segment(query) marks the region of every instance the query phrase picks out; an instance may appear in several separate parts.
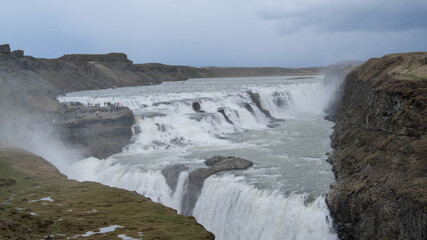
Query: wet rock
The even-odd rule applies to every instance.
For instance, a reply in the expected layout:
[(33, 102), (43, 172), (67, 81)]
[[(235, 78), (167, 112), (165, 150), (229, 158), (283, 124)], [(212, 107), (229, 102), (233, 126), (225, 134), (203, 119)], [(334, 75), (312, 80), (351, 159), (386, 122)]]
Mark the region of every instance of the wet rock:
[(181, 137), (176, 137), (172, 139), (171, 139), (170, 143), (176, 146), (180, 146), (182, 147), (186, 145), (186, 141), (185, 138)]
[(196, 112), (203, 112), (201, 109), (201, 104), (198, 102), (193, 102), (192, 105), (193, 110)]
[(133, 129), (135, 134), (140, 134), (141, 132), (141, 130), (140, 126), (134, 126)]
[(270, 112), (262, 107), (260, 100), (260, 96), (259, 93), (254, 93), (250, 91), (247, 92), (250, 97), (252, 101), (262, 113), (264, 113), (267, 117), (272, 118), (273, 118)]
[(162, 147), (169, 146), (167, 144), (158, 140), (155, 140), (150, 143), (157, 147)]
[(275, 104), (276, 105), (280, 107), (287, 106), (288, 104), (288, 99), (280, 92), (274, 92), (273, 95), (273, 101)]
[(162, 124), (156, 123), (156, 125), (158, 129), (158, 131), (162, 132), (166, 132), (167, 130), (167, 126)]
[(246, 169), (253, 165), (254, 164), (250, 161), (242, 158), (229, 156), (230, 157), (215, 156), (214, 157), (207, 159), (205, 162), (206, 165), (209, 166), (219, 173), (219, 171), (232, 170), (241, 170)]
[(270, 128), (274, 128), (280, 126), (278, 124), (273, 122), (274, 123), (271, 123), (267, 124), (267, 127)]
[(205, 163), (210, 168), (199, 168), (189, 173), (188, 179), (187, 196), (185, 196), (183, 200), (182, 207), (184, 215), (191, 215), (193, 210), (201, 191), (205, 179), (214, 174), (222, 171), (235, 170), (243, 170), (248, 168), (254, 164), (250, 161), (242, 158), (229, 156), (229, 157), (216, 156), (206, 160)]
[(330, 121), (335, 122), (336, 121), (336, 117), (335, 114), (328, 114), (324, 116), (324, 119)]
[(143, 112), (145, 113), (141, 113), (140, 117), (143, 119), (147, 118), (160, 117), (166, 116), (165, 114), (157, 112)]
[(253, 93), (250, 91), (247, 92), (251, 99), (255, 104), (260, 111), (267, 116), (270, 120), (275, 121), (285, 121), (282, 119), (278, 119), (272, 116), (270, 112), (266, 109), (262, 107), (260, 99), (260, 95), (257, 93)]
[(157, 102), (152, 104), (153, 106), (166, 105), (170, 105), (174, 102), (168, 101), (164, 101), (160, 102)]
[(249, 103), (245, 103), (244, 106), (250, 113), (254, 115), (255, 113), (254, 114), (254, 109), (252, 107)]
[(167, 183), (173, 192), (176, 190), (178, 179), (181, 172), (188, 170), (188, 166), (187, 168), (186, 166), (181, 164), (176, 164), (178, 165), (172, 165), (165, 168), (161, 170), (162, 175), (165, 177)]
[(234, 125), (234, 124), (230, 118), (226, 113), (226, 111), (224, 107), (219, 107), (221, 108), (218, 108), (217, 112), (221, 113), (224, 117), (227, 122), (233, 125)]

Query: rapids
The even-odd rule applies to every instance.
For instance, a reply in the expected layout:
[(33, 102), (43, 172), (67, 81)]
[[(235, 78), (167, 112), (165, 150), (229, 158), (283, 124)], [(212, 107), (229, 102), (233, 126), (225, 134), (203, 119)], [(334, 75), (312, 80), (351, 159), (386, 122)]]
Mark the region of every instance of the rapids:
[[(135, 116), (134, 135), (131, 144), (120, 153), (102, 160), (91, 157), (77, 162), (64, 172), (68, 177), (82, 181), (95, 181), (108, 185), (135, 191), (155, 201), (175, 209), (180, 213), (191, 214), (219, 239), (336, 239), (324, 197), (335, 179), (325, 153), (332, 151), (329, 138), (334, 123), (324, 120), (325, 110), (334, 97), (335, 86), (323, 84), (323, 75), (300, 78), (287, 77), (223, 78), (197, 79), (175, 82), (166, 82), (159, 85), (76, 92), (57, 97), (62, 102), (80, 102), (84, 104), (94, 103), (117, 102), (132, 109)], [(187, 193), (189, 171), (205, 166), (203, 160), (216, 155), (243, 157), (252, 161), (254, 166), (246, 170), (221, 172), (206, 179), (194, 209), (188, 209), (183, 202)], [(176, 174), (164, 175), (161, 170), (177, 164), (185, 165)]]

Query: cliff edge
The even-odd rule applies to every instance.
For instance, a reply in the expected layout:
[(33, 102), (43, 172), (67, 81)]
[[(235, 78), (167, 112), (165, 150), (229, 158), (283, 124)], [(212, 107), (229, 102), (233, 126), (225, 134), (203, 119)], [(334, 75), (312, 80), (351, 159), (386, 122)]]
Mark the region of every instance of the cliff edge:
[(0, 149), (0, 239), (215, 239), (214, 235), (209, 232), (192, 217), (187, 217), (177, 214), (175, 210), (154, 202), (136, 193), (91, 182), (79, 182), (68, 179), (53, 166), (40, 157), (21, 149), (12, 148)]
[(354, 69), (347, 77), (344, 88), (343, 99), (336, 114), (336, 123), (333, 135), (331, 136), (334, 153), (329, 159), (338, 183), (332, 185), (327, 197), (327, 202), (334, 220), (338, 234), (341, 239), (427, 239), (427, 138), (426, 134), (427, 124), (427, 53), (389, 54), (379, 59), (371, 59), (364, 64)]

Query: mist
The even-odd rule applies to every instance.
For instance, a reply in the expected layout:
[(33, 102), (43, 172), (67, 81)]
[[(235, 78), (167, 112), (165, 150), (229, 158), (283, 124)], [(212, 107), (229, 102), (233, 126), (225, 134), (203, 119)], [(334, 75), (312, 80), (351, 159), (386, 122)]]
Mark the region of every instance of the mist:
[(20, 114), (19, 118), (9, 121), (1, 121), (0, 126), (0, 148), (21, 148), (40, 156), (55, 166), (62, 173), (66, 175), (68, 174), (69, 167), (75, 162), (83, 158), (78, 149), (74, 149), (61, 141), (55, 132), (53, 125), (53, 119), (49, 119), (47, 115), (44, 123), (39, 119), (35, 118), (29, 114)]

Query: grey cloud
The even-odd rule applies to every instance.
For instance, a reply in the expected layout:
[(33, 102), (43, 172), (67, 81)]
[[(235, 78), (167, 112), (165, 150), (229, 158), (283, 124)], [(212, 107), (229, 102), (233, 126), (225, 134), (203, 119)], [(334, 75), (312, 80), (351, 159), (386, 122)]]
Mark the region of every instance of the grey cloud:
[(383, 0), (369, 0), (353, 1), (327, 0), (322, 1), (316, 0), (301, 0), (303, 1), (290, 0), (286, 1), (280, 0), (272, 2), (265, 2), (260, 8), (258, 12), (258, 17), (264, 20), (277, 21), (282, 33), (297, 32), (295, 31), (306, 29), (322, 32), (359, 31), (401, 31), (413, 29), (427, 29), (427, 21), (426, 17), (427, 9), (427, 1), (413, 0), (397, 0), (393, 1)]
[(58, 57), (67, 53), (91, 53), (124, 52), (136, 63), (151, 62), (199, 66), (273, 66), (298, 67), (330, 64), (342, 60), (355, 59), (365, 60), (370, 57), (378, 57), (391, 52), (416, 51), (426, 51), (427, 30), (424, 15), (427, 3), (425, 0), (397, 0), (393, 1), (379, 0), (234, 0), (163, 0), (159, 1), (141, 0), (116, 1), (112, 0), (76, 0), (72, 1), (58, 0), (20, 0), (18, 1), (6, 1), (2, 6), (6, 10), (0, 16), (0, 43), (9, 43), (13, 49), (24, 49), (26, 54), (38, 57)]

